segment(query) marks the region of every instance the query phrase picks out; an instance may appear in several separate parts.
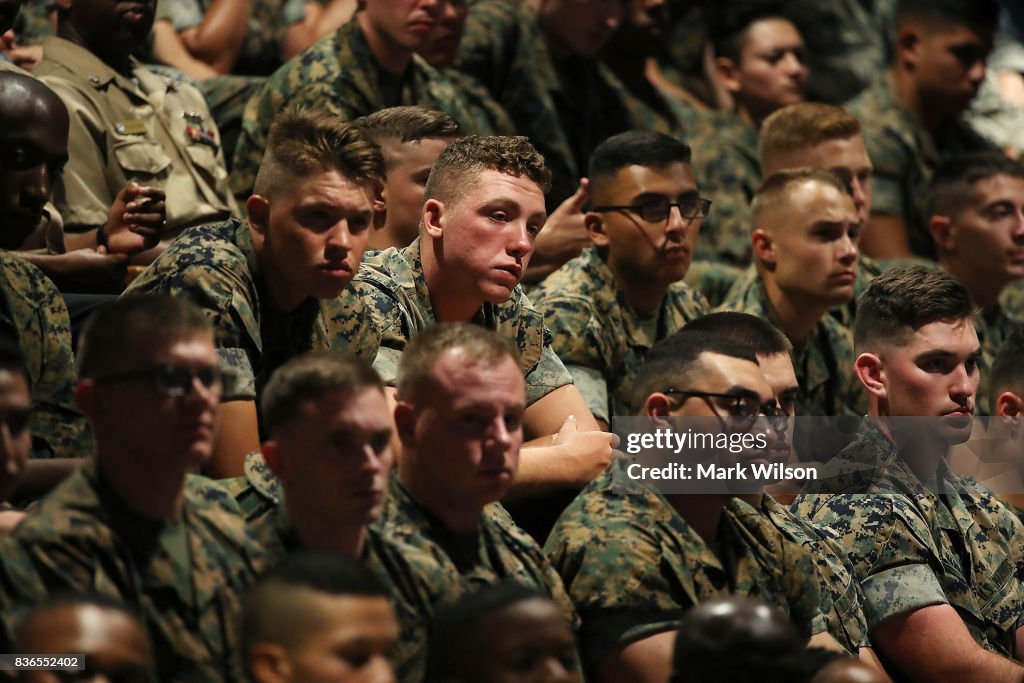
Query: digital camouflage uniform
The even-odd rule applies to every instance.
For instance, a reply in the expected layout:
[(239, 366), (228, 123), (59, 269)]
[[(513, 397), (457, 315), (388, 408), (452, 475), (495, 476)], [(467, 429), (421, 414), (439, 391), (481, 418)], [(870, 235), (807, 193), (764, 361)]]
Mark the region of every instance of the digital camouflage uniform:
[(861, 584), (868, 627), (872, 630), (891, 617), (936, 604), (950, 604), (955, 608), (976, 641), (985, 648), (1012, 657), (1016, 631), (1024, 622), (1024, 596), (1018, 571), (1022, 558), (1020, 539), (1024, 525), (988, 491), (973, 481), (958, 477), (942, 462), (938, 475), (939, 486), (926, 488), (902, 461), (893, 444), (867, 418), (856, 440), (829, 463), (820, 480), (808, 484), (792, 506), (796, 514), (834, 531)]
[[(371, 324), (362, 324), (373, 328), (379, 336), (375, 339), (348, 317), (330, 319), (328, 325), (333, 347), (346, 347), (364, 357), (376, 356), (373, 364), (386, 384), (394, 384), (401, 352), (412, 335), (436, 322), (422, 268), (419, 238), (402, 251), (392, 248), (366, 256), (352, 284), (342, 300), (354, 295), (363, 302)], [(518, 351), (520, 366), (525, 374), (527, 406), (558, 388), (572, 383), (571, 377), (551, 346), (551, 335), (540, 312), (535, 309), (518, 285), (508, 300), (500, 304), (484, 303), (472, 321), (487, 329), (493, 330), (513, 343)], [(379, 338), (379, 350), (373, 343)]]
[(656, 335), (651, 339), (640, 316), (629, 304), (624, 293), (618, 288), (611, 271), (601, 258), (596, 248), (590, 247), (549, 276), (532, 295), (538, 309), (543, 312), (545, 323), (551, 331), (553, 350), (566, 366), (594, 416), (610, 425), (612, 416), (632, 415), (633, 376), (650, 347), (657, 341), (673, 334), (687, 323), (708, 312), (709, 308), (701, 294), (681, 281), (670, 286), (657, 314)]
[(24, 0), (20, 9), (14, 25), (14, 29), (18, 44), (24, 45), (35, 44), (48, 37), (55, 35), (54, 27), (50, 20), (50, 15), (57, 4), (51, 0)]
[[(228, 371), (221, 401), (255, 400), (272, 371), (291, 358), (311, 350), (328, 348), (328, 339), (320, 301), (307, 299), (294, 312), (282, 313), (269, 304), (266, 288), (248, 226), (235, 219), (219, 224), (194, 227), (184, 233), (132, 282), (126, 293), (151, 292), (186, 296), (203, 310), (213, 325), (220, 359)], [(350, 337), (357, 342), (364, 325)], [(352, 298), (348, 303), (358, 306), (360, 301)], [(362, 343), (361, 347), (370, 347), (373, 343)]]
[(455, 83), (415, 54), (403, 75), (397, 76), (388, 73), (378, 64), (358, 23), (358, 15), (333, 34), (317, 42), (274, 72), (246, 106), (235, 154), (231, 182), (236, 195), (247, 195), (253, 186), (274, 117), (283, 110), (308, 107), (338, 115), (349, 121), (385, 108), (402, 105), (421, 105), (446, 112), (458, 121), (464, 133), (485, 135), (504, 131), (508, 119), (493, 120), (496, 109), (477, 106), (481, 92), (475, 89), (471, 97), (462, 92), (463, 79)]
[(33, 433), (32, 458), (71, 458), (88, 456), (92, 449), (89, 427), (75, 405), (73, 390), (77, 375), (71, 345), (70, 323), (65, 303), (53, 284), (39, 269), (9, 252), (0, 251), (0, 336), (6, 337), (18, 345), (24, 354), (30, 379), (33, 408), (30, 426)]
[[(400, 626), (399, 639), (391, 655), (398, 680), (404, 683), (421, 683), (424, 678), (431, 624), (438, 608), (454, 601), (460, 591), (457, 578), (443, 570), (432, 557), (420, 549), (397, 541), (374, 528), (368, 528), (364, 548), (359, 560), (388, 586)], [(251, 453), (246, 457), (243, 476), (224, 481), (225, 486), (242, 509), (251, 536), (265, 550), (273, 562), (288, 553), (300, 550), (302, 545), (288, 517), (281, 484), (270, 471), (260, 453)]]
[(1017, 280), (1007, 285), (1002, 291), (999, 298), (999, 303), (1002, 309), (1009, 315), (1016, 318), (1024, 318), (1024, 280)]
[(712, 200), (710, 211), (703, 221), (696, 251), (696, 258), (723, 261), (736, 265), (750, 264), (752, 223), (750, 203), (762, 180), (758, 152), (758, 133), (734, 114), (725, 112), (703, 112), (698, 119), (693, 136), (693, 169), (702, 194)]
[(926, 204), (928, 195), (928, 185), (934, 172), (945, 157), (958, 153), (996, 149), (959, 117), (950, 120), (934, 133), (928, 131), (919, 120), (903, 106), (888, 76), (880, 79), (846, 106), (847, 110), (861, 122), (863, 139), (874, 168), (872, 213), (898, 216), (904, 221), (910, 246), (914, 254), (931, 259), (935, 258), (934, 242), (927, 228)]
[[(862, 415), (868, 410), (866, 393), (854, 373), (854, 353), (852, 332), (841, 325), (831, 315), (824, 315), (801, 348), (793, 348), (792, 357), (799, 387), (796, 404), (796, 414), (800, 416), (820, 416), (849, 414)], [(778, 315), (769, 301), (762, 279), (756, 277), (738, 282), (721, 309), (743, 312), (759, 317), (782, 329)]]
[(15, 577), (1, 582), (2, 619), (8, 639), (15, 620), (26, 610), (49, 595), (69, 591), (96, 592), (117, 597), (136, 607), (149, 633), (160, 679), (169, 683), (219, 683), (244, 681), (239, 654), (241, 650), (240, 628), (241, 598), (256, 574), (266, 568), (266, 559), (247, 536), (237, 506), (222, 488), (201, 477), (187, 477), (182, 518), (172, 521), (149, 520), (127, 506), (99, 476), (92, 460), (73, 473), (34, 509), (11, 534), (14, 551), (0, 554), (0, 576)]
[(717, 555), (659, 492), (627, 477), (625, 460), (617, 460), (585, 488), (560, 517), (546, 543), (545, 551), (560, 574), (582, 620), (579, 641), (584, 663), (592, 669), (602, 657), (658, 633), (674, 630), (687, 609), (709, 599), (731, 594), (756, 596), (785, 612), (805, 636), (825, 631), (825, 622), (819, 606), (818, 577), (807, 549), (788, 540), (758, 512), (735, 497), (724, 508), (717, 534)]
[(162, 189), (166, 194), (166, 226), (163, 237), (172, 237), (186, 227), (208, 221), (223, 220), (238, 211), (227, 185), (227, 173), (219, 147), (217, 130), (202, 94), (185, 82), (154, 74), (136, 62), (131, 79), (118, 73), (85, 48), (58, 38), (44, 40), (44, 59), (33, 72), (60, 96), (70, 112), (69, 161), (54, 189), (54, 201), (68, 230), (89, 228), (104, 224), (115, 197), (129, 181)]
[(989, 389), (991, 382), (990, 370), (995, 357), (1004, 341), (1014, 333), (1024, 334), (1024, 319), (1009, 314), (997, 303), (995, 306), (982, 311), (981, 315), (975, 319), (976, 329), (982, 349), (982, 356), (980, 364), (981, 380), (976, 396), (976, 414), (989, 416), (991, 408), (989, 401)]
[(701, 293), (711, 307), (716, 308), (723, 303), (734, 285), (745, 274), (745, 269), (718, 261), (698, 260), (693, 260), (684, 279), (687, 284)]
[(457, 576), (462, 590), (471, 591), (506, 580), (514, 581), (537, 589), (549, 596), (573, 624), (577, 623), (576, 613), (559, 577), (538, 545), (527, 533), (517, 527), (499, 502), (484, 507), (476, 534), (452, 532), (400, 482), (397, 476), (393, 476), (383, 511), (374, 525), (379, 531), (395, 541), (415, 547), (428, 554), (435, 563), (451, 576)]

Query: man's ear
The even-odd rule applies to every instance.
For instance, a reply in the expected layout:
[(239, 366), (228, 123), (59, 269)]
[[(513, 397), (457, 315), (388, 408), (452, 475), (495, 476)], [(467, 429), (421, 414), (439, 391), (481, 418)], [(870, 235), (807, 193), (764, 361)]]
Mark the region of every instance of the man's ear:
[(248, 654), (248, 664), (254, 680), (258, 683), (286, 683), (292, 680), (291, 666), (284, 648), (277, 644), (266, 642), (259, 642), (252, 645)]
[(446, 217), (444, 204), (438, 200), (433, 198), (425, 201), (422, 210), (422, 228), (428, 237), (434, 240), (438, 240), (442, 238), (444, 225)]
[(764, 229), (758, 228), (752, 232), (752, 248), (754, 256), (768, 271), (773, 272), (777, 264), (777, 252), (772, 235)]
[(885, 384), (885, 376), (884, 365), (879, 356), (871, 353), (861, 353), (855, 361), (855, 371), (858, 378), (870, 394), (880, 400), (885, 400), (887, 396), (887, 390)]
[(250, 229), (253, 234), (261, 238), (265, 238), (269, 222), (269, 201), (265, 196), (255, 194), (250, 196), (246, 202), (246, 208)]
[(644, 404), (644, 414), (651, 418), (653, 423), (659, 426), (664, 426), (668, 423), (663, 418), (669, 417), (673, 408), (674, 402), (668, 395), (660, 392), (656, 392), (649, 395)]
[(414, 448), (416, 443), (415, 434), (415, 430), (416, 416), (414, 407), (411, 403), (404, 401), (399, 401), (395, 404), (394, 415), (394, 422), (397, 436), (403, 447), (403, 449), (408, 448)]
[(1013, 392), (1005, 391), (998, 396), (995, 406), (992, 407), (995, 415), (1005, 418), (1010, 418), (1014, 424), (1018, 424), (1021, 420), (1024, 409), (1024, 400)]
[(584, 216), (584, 225), (593, 244), (598, 247), (608, 247), (608, 239), (605, 228), (602, 215), (595, 212), (587, 212)]
[(922, 41), (920, 30), (918, 27), (905, 25), (897, 29), (896, 42), (897, 59), (911, 68), (915, 67), (919, 60), (919, 54)]
[(732, 59), (717, 56), (714, 60), (714, 72), (722, 86), (730, 93), (734, 94), (739, 92), (741, 88), (738, 77), (738, 70), (737, 66)]
[(928, 225), (929, 230), (937, 246), (940, 251), (949, 252), (955, 251), (957, 231), (953, 225), (950, 217), (941, 215), (934, 215), (929, 218)]
[(280, 457), (279, 446), (275, 440), (271, 439), (261, 444), (260, 448), (263, 458), (273, 475), (279, 479), (283, 479), (286, 474), (286, 466), (285, 459)]
[(373, 229), (382, 229), (386, 223), (387, 213), (387, 189), (384, 187), (376, 191), (372, 206), (374, 214), (373, 219)]

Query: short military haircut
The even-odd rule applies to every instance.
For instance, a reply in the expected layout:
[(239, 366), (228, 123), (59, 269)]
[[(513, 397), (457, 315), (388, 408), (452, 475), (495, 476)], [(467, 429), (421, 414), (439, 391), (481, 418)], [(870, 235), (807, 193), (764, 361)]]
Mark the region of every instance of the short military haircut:
[(374, 389), (383, 392), (383, 383), (379, 375), (367, 361), (342, 351), (334, 350), (313, 351), (293, 358), (275, 370), (263, 391), (261, 402), (261, 416), (268, 434), (275, 434), (293, 420), (308, 402), (315, 402), (328, 393), (340, 393), (347, 398), (353, 397), (366, 389)]
[(64, 117), (68, 116), (66, 106), (58, 95), (43, 82), (29, 75), (0, 70), (0, 123), (4, 122), (10, 114), (8, 108), (12, 105), (23, 111), (26, 99), (34, 99), (49, 109), (63, 113)]
[(483, 136), (471, 135), (456, 140), (442, 153), (433, 166), (424, 189), (424, 202), (433, 198), (449, 205), (457, 204), (462, 194), (475, 185), (482, 173), (491, 170), (518, 177), (525, 177), (537, 185), (543, 193), (548, 193), (551, 185), (551, 174), (542, 156), (524, 136)]
[(840, 107), (816, 102), (803, 102), (784, 107), (774, 112), (764, 120), (759, 135), (759, 159), (763, 168), (775, 167), (780, 159), (796, 154), (833, 140), (845, 140), (861, 133), (861, 126), (857, 119)]
[(693, 331), (700, 331), (712, 334), (737, 342), (751, 349), (756, 356), (760, 357), (791, 353), (793, 348), (791, 342), (778, 328), (762, 318), (745, 313), (730, 311), (722, 311), (705, 315), (692, 321), (686, 325), (686, 329)]
[(748, 29), (756, 22), (769, 19), (779, 19), (792, 20), (786, 15), (782, 3), (776, 0), (733, 0), (725, 3), (719, 3), (711, 17), (709, 37), (715, 57), (727, 58), (737, 64), (740, 60), (743, 46)]
[(1024, 341), (1024, 333), (1016, 332), (1005, 339), (996, 354), (990, 370), (990, 389), (989, 404), (994, 413), (999, 395), (1005, 392), (1010, 392), (1020, 397), (1024, 397)]
[(475, 632), (482, 618), (489, 614), (500, 611), (518, 603), (538, 599), (550, 602), (550, 597), (535, 588), (512, 581), (506, 580), (463, 595), (436, 616), (433, 625), (426, 683), (440, 683), (446, 680), (459, 679), (463, 669), (461, 665), (465, 658), (464, 644)]
[(690, 330), (688, 326), (653, 345), (635, 375), (632, 402), (635, 414), (641, 414), (647, 398), (653, 393), (672, 388), (688, 391), (691, 384), (699, 378), (701, 371), (701, 355), (705, 353), (717, 354), (758, 363), (755, 353), (749, 346), (705, 330)]
[(651, 131), (628, 131), (608, 138), (595, 148), (589, 159), (588, 176), (591, 180), (614, 175), (621, 169), (633, 165), (657, 168), (662, 168), (675, 163), (691, 163), (691, 150), (688, 145), (667, 134)]
[(398, 400), (416, 401), (417, 397), (429, 395), (434, 386), (433, 371), (441, 356), (450, 351), (459, 351), (466, 364), (498, 365), (508, 358), (519, 364), (518, 353), (508, 340), (493, 331), (471, 323), (440, 323), (427, 328), (413, 336), (404, 350), (399, 361), (396, 383)]
[(388, 597), (387, 590), (372, 573), (355, 559), (341, 556), (306, 553), (296, 553), (288, 556), (261, 578), (243, 600), (242, 626), (244, 649), (247, 654), (256, 643), (273, 643), (289, 648), (297, 647), (320, 626), (319, 613), (311, 603), (317, 594), (329, 596)]
[(0, 370), (6, 370), (15, 374), (20, 374), (25, 380), (30, 390), (32, 386), (32, 381), (29, 372), (25, 355), (20, 346), (12, 339), (4, 339), (0, 338)]
[(310, 109), (285, 111), (277, 116), (270, 130), (266, 148), (255, 183), (253, 193), (268, 197), (284, 189), (289, 189), (314, 173), (336, 171), (355, 182), (379, 186), (385, 177), (385, 167), (380, 149), (357, 128), (339, 117)]
[(975, 28), (990, 29), (995, 28), (999, 20), (999, 6), (996, 0), (899, 0), (896, 11), (896, 27), (908, 22), (915, 21), (944, 25), (964, 25)]
[(378, 145), (382, 145), (387, 142), (396, 143), (404, 143), (433, 138), (454, 138), (461, 135), (460, 125), (453, 117), (444, 112), (421, 106), (393, 106), (356, 119), (354, 123), (371, 141)]
[(151, 351), (158, 345), (168, 345), (200, 334), (213, 336), (213, 329), (210, 322), (199, 308), (186, 299), (162, 294), (128, 294), (97, 309), (86, 323), (81, 334), (78, 351), (78, 371), (81, 378), (93, 378), (124, 367), (137, 359), (139, 355)]
[(920, 265), (910, 265), (889, 269), (874, 279), (858, 300), (854, 332), (855, 350), (859, 353), (873, 349), (880, 345), (900, 346), (906, 343), (915, 331), (933, 322), (955, 323), (974, 318), (976, 310), (965, 287), (951, 275), (939, 269)]
[(37, 639), (51, 629), (47, 624), (47, 619), (57, 612), (85, 607), (93, 607), (121, 614), (137, 624), (142, 634), (146, 634), (145, 628), (135, 607), (117, 597), (102, 593), (69, 591), (55, 593), (43, 601), (34, 605), (17, 624), (14, 634), (14, 644), (20, 646), (21, 651), (29, 652), (38, 645)]
[(930, 182), (928, 207), (929, 215), (954, 216), (959, 210), (969, 207), (976, 201), (977, 195), (974, 186), (978, 182), (998, 176), (1004, 176), (1024, 180), (1024, 164), (1006, 157), (1003, 153), (996, 151), (987, 152), (967, 153), (949, 157), (937, 169)]
[(751, 204), (751, 212), (753, 219), (753, 227), (758, 229), (760, 218), (766, 213), (779, 205), (789, 201), (792, 191), (796, 186), (814, 182), (834, 188), (843, 195), (850, 196), (850, 189), (840, 176), (829, 170), (802, 167), (798, 168), (781, 170), (771, 175), (765, 180), (757, 191)]

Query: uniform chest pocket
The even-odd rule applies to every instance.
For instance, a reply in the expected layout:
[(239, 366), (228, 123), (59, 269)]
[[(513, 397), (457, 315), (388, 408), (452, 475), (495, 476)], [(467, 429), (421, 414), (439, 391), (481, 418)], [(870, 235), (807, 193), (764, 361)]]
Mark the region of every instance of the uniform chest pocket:
[(157, 142), (143, 139), (116, 141), (113, 151), (117, 163), (125, 171), (125, 176), (130, 178), (141, 175), (154, 176), (162, 173), (171, 166), (172, 160)]
[(215, 152), (210, 146), (196, 143), (186, 145), (186, 151), (193, 164), (202, 176), (215, 185), (225, 179), (227, 175), (226, 169), (219, 161)]

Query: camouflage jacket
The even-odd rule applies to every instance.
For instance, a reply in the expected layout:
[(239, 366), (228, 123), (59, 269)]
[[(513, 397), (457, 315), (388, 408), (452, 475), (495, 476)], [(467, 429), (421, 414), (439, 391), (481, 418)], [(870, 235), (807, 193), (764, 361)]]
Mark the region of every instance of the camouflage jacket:
[(172, 521), (149, 520), (127, 506), (98, 474), (91, 460), (66, 479), (23, 520), (11, 535), (15, 551), (0, 556), (0, 574), (27, 579), (1, 582), (0, 602), (8, 638), (15, 618), (47, 595), (69, 591), (96, 592), (118, 597), (137, 608), (152, 641), (160, 681), (172, 683), (216, 683), (245, 681), (240, 662), (241, 642), (239, 625), (242, 595), (266, 564), (266, 557), (250, 542), (236, 505), (221, 487), (201, 477), (187, 477), (182, 518)]
[[(795, 347), (792, 355), (799, 386), (795, 413), (800, 416), (815, 416), (848, 414), (863, 415), (867, 409), (867, 397), (853, 370), (855, 358), (851, 331), (841, 326), (831, 315), (824, 315), (805, 344), (800, 348)], [(751, 314), (766, 320), (781, 329), (781, 321), (768, 299), (762, 279), (756, 277), (752, 280), (739, 281), (721, 308)]]
[(427, 554), (449, 575), (458, 576), (462, 590), (470, 591), (505, 580), (511, 580), (536, 588), (551, 597), (572, 623), (577, 624), (576, 613), (559, 577), (538, 545), (528, 534), (517, 527), (500, 503), (493, 503), (485, 507), (476, 534), (453, 533), (399, 481), (397, 476), (393, 476), (384, 508), (375, 525), (381, 533), (394, 540), (414, 547)]
[[(460, 589), (456, 576), (444, 571), (431, 556), (418, 548), (400, 542), (373, 528), (369, 527), (360, 561), (389, 588), (400, 626), (399, 640), (391, 656), (398, 680), (404, 683), (422, 683), (425, 674), (431, 623), (438, 609), (451, 602), (458, 596)], [(242, 508), (250, 534), (273, 560), (279, 559), (289, 552), (300, 549), (302, 544), (289, 520), (280, 483), (269, 470), (260, 453), (250, 453), (245, 460), (245, 475), (223, 482)]]
[(88, 424), (75, 405), (73, 390), (77, 375), (71, 345), (70, 321), (64, 301), (53, 284), (39, 269), (11, 253), (0, 250), (0, 327), (20, 348), (24, 354), (30, 379), (33, 408), (30, 426), (33, 434), (32, 458), (72, 458), (89, 456), (92, 449), (91, 434)]
[(567, 367), (595, 417), (611, 425), (611, 417), (631, 414), (633, 375), (649, 349), (655, 342), (676, 332), (688, 322), (706, 313), (710, 309), (701, 294), (682, 282), (673, 283), (662, 302), (657, 317), (657, 330), (654, 338), (649, 337), (637, 312), (628, 304), (624, 293), (617, 287), (612, 272), (592, 246), (549, 276), (532, 295), (552, 335), (552, 348)]
[(1024, 593), (1017, 573), (1024, 554), (1019, 543), (1024, 527), (1012, 512), (979, 484), (952, 474), (942, 462), (935, 487), (926, 487), (902, 461), (894, 446), (867, 417), (856, 441), (829, 462), (822, 478), (807, 485), (792, 506), (795, 513), (833, 531), (861, 583), (868, 628), (873, 629), (890, 617), (935, 604), (952, 604), (977, 642), (986, 648), (1012, 657), (1016, 630), (1024, 623)]
[(911, 250), (917, 255), (931, 259), (935, 258), (934, 242), (927, 228), (926, 206), (928, 185), (934, 172), (945, 156), (963, 152), (991, 150), (996, 148), (979, 135), (959, 117), (950, 120), (937, 131), (929, 132), (920, 121), (904, 107), (892, 85), (890, 76), (882, 78), (847, 105), (848, 111), (861, 122), (865, 145), (874, 167), (872, 213), (900, 216), (904, 221)]
[(477, 89), (468, 98), (459, 85), (415, 55), (402, 76), (391, 75), (378, 64), (359, 25), (358, 15), (335, 33), (319, 41), (286, 63), (271, 76), (246, 106), (235, 151), (231, 182), (235, 195), (246, 196), (253, 186), (274, 117), (283, 110), (309, 107), (335, 114), (349, 121), (387, 107), (417, 104), (445, 111), (457, 120), (465, 133), (490, 134), (507, 129), (507, 119), (491, 120), (498, 109), (489, 104), (485, 109), (474, 104), (482, 97)]
[[(371, 349), (374, 339), (353, 324), (350, 316), (339, 319), (336, 315), (327, 323), (335, 346), (347, 346), (359, 355), (368, 358), (376, 354), (374, 365), (386, 383), (394, 383), (401, 352), (412, 335), (436, 322), (423, 272), (420, 254), (420, 240), (401, 250), (391, 248), (365, 257), (358, 273), (345, 297), (355, 297), (363, 301), (373, 326), (381, 337), (379, 349)], [(572, 383), (571, 377), (551, 347), (551, 334), (544, 324), (543, 316), (535, 309), (518, 285), (509, 299), (501, 304), (484, 303), (472, 322), (497, 332), (514, 343), (520, 356), (520, 365), (526, 377), (527, 404), (531, 404), (559, 387)]]
[(719, 554), (715, 553), (659, 492), (627, 477), (625, 460), (617, 460), (583, 490), (559, 518), (544, 548), (563, 580), (581, 618), (580, 644), (584, 663), (592, 668), (602, 656), (660, 632), (674, 630), (685, 610), (706, 600), (730, 594), (757, 596), (787, 613), (804, 636), (825, 631), (825, 622), (820, 610), (819, 580), (807, 549), (788, 540), (757, 511), (735, 497), (726, 505), (717, 531)]

